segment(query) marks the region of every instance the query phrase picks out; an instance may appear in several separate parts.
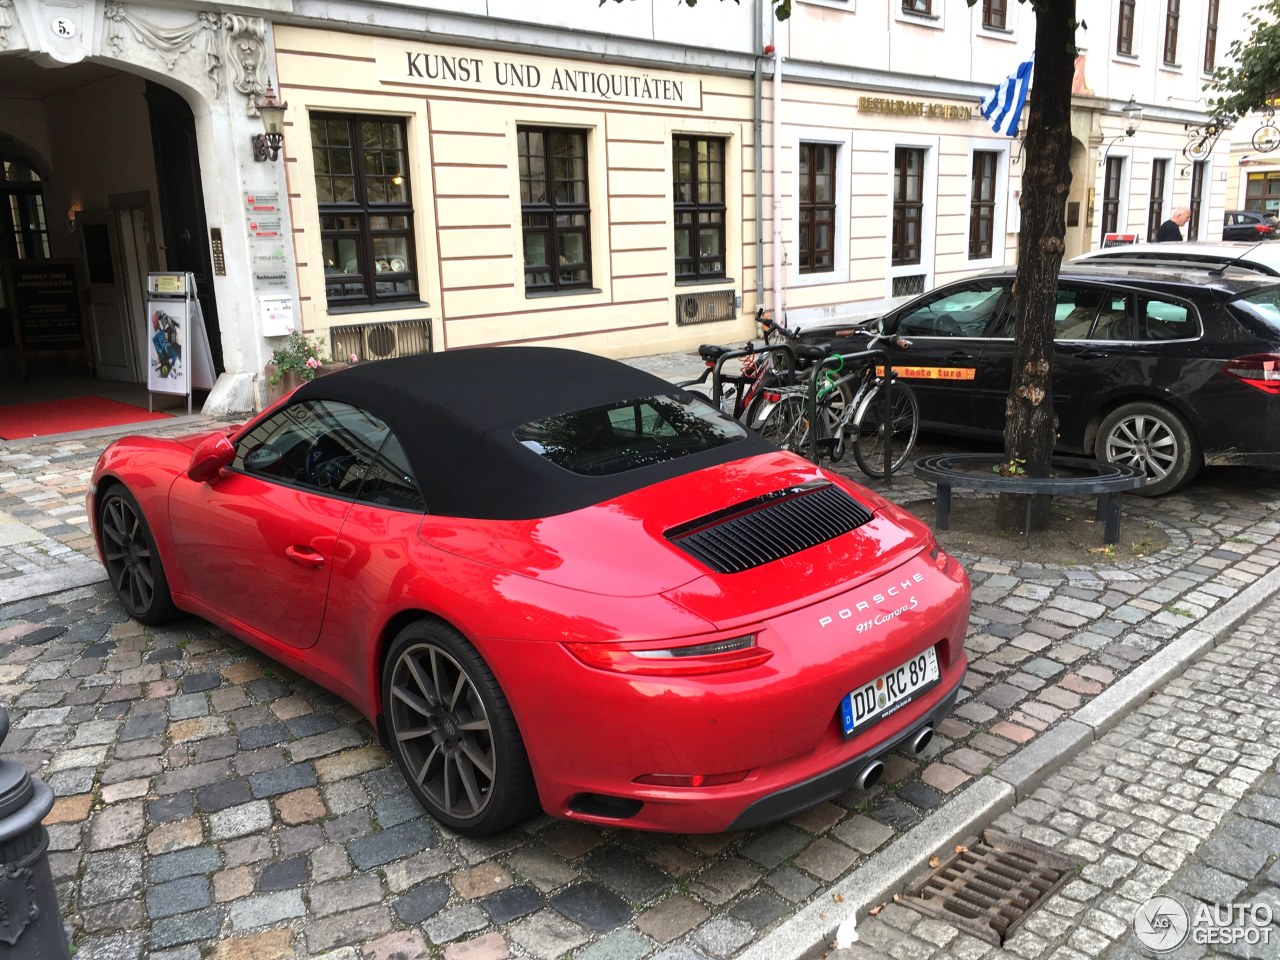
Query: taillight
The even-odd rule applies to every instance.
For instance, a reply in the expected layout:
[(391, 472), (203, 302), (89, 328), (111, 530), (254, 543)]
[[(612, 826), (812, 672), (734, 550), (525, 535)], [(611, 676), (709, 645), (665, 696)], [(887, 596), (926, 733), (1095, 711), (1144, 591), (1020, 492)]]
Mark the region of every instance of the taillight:
[(1241, 357), (1231, 360), (1223, 367), (1221, 372), (1268, 394), (1276, 395), (1280, 394), (1280, 354), (1259, 354)]
[(689, 676), (715, 674), (745, 669), (763, 664), (771, 658), (774, 653), (758, 646), (756, 635), (749, 635), (689, 645), (657, 647), (652, 644), (626, 643), (564, 643), (567, 650), (584, 664), (598, 669), (633, 675), (660, 676)]
[(1274, 228), (1271, 224), (1254, 224), (1254, 229), (1260, 234), (1270, 234), (1274, 232)]

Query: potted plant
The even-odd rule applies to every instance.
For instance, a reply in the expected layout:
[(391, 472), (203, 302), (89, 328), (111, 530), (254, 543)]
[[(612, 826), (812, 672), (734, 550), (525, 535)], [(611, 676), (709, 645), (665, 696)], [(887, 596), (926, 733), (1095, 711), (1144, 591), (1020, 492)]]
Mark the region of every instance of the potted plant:
[(273, 350), (265, 369), (267, 385), (267, 401), (271, 402), (305, 382), (346, 367), (358, 359), (353, 353), (348, 362), (331, 362), (324, 359), (327, 350), (321, 337), (308, 337), (296, 330), (284, 337)]

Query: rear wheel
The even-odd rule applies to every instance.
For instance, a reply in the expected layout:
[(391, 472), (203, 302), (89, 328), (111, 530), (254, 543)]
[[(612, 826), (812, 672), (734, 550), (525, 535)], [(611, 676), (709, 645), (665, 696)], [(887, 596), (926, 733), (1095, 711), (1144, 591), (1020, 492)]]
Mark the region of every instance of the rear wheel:
[(760, 435), (785, 449), (804, 455), (806, 451), (809, 423), (804, 399), (795, 395), (788, 395), (782, 397), (765, 416), (758, 428)]
[(883, 384), (874, 385), (860, 401), (849, 428), (849, 437), (857, 464), (864, 473), (873, 478), (883, 478), (886, 474), (886, 439), (891, 440), (891, 472), (899, 471), (911, 454), (919, 432), (919, 411), (917, 399), (909, 386), (894, 382), (890, 399), (890, 415), (886, 426), (883, 410)]
[(103, 496), (99, 511), (104, 563), (110, 580), (118, 598), (132, 618), (149, 625), (159, 624), (174, 618), (178, 613), (171, 596), (163, 566), (152, 535), (135, 498), (122, 486), (116, 485)]
[(1134, 492), (1144, 496), (1157, 496), (1177, 490), (1195, 477), (1203, 463), (1200, 447), (1190, 428), (1179, 414), (1161, 404), (1145, 401), (1135, 401), (1116, 408), (1102, 421), (1095, 443), (1095, 457), (1099, 460), (1138, 468), (1148, 476), (1146, 484)]
[(391, 751), (417, 799), (431, 815), (456, 832), (474, 836), (493, 834), (524, 819), (536, 809), (536, 794), (525, 748), (505, 696), (483, 658), (459, 632), (442, 623), (421, 621), (407, 626), (394, 640), (384, 663), (382, 683), (383, 707)]

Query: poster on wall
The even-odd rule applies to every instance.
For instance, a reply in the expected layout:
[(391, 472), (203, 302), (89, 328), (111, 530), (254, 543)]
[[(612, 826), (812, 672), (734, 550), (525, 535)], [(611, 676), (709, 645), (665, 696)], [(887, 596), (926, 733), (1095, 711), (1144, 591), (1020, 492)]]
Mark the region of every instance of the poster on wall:
[(184, 395), (189, 394), (188, 369), (185, 354), (190, 320), (189, 302), (184, 299), (152, 299), (147, 302), (148, 388), (150, 392)]

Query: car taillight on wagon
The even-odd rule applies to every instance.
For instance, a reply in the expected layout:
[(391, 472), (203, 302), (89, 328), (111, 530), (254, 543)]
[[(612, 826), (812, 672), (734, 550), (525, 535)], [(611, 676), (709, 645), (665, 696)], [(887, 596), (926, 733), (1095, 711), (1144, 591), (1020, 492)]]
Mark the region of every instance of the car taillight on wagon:
[(1274, 395), (1280, 394), (1280, 354), (1255, 354), (1241, 357), (1231, 360), (1223, 367), (1221, 372), (1263, 392)]
[(1254, 225), (1254, 229), (1260, 236), (1269, 238), (1275, 231), (1274, 225), (1259, 223)]

